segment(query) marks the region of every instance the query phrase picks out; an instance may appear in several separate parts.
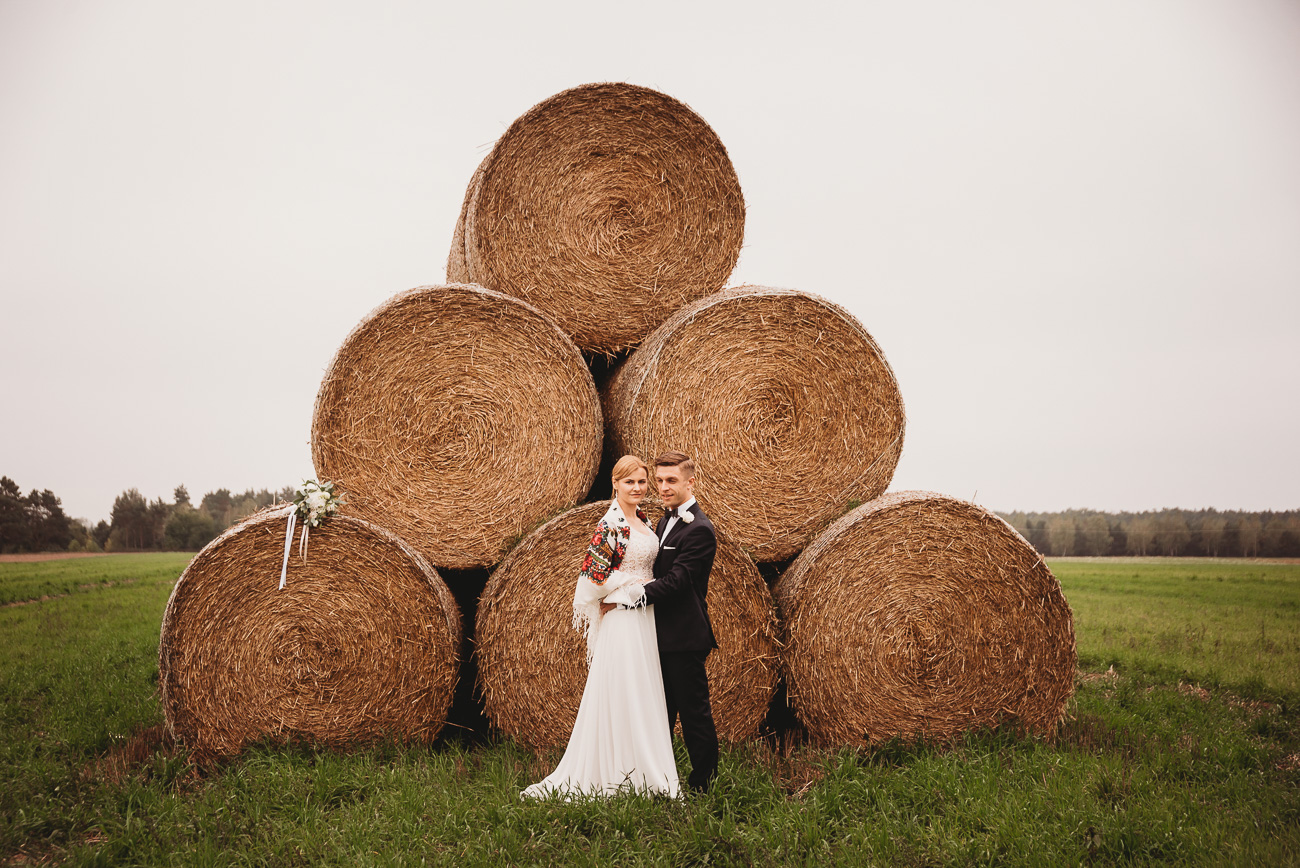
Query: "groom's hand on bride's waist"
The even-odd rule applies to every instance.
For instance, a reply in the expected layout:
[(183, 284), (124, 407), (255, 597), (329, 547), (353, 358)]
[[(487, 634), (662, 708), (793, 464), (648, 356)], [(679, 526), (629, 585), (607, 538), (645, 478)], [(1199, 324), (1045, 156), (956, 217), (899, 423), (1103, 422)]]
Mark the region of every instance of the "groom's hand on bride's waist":
[(610, 611), (618, 607), (619, 604), (601, 601), (600, 604), (600, 611), (602, 615), (606, 614)]
[(631, 599), (631, 603), (620, 603), (620, 608), (633, 609), (645, 606), (645, 585), (639, 584), (628, 589), (628, 595)]

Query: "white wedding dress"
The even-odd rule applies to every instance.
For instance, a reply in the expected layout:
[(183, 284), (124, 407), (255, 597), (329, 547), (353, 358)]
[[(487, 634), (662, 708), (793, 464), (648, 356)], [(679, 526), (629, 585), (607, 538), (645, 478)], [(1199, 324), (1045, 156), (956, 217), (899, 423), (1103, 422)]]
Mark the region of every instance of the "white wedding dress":
[[(653, 606), (630, 609), (614, 609), (601, 617), (588, 676), (569, 743), (554, 773), (523, 791), (522, 797), (608, 795), (627, 790), (677, 797), (679, 782), (669, 728), (657, 643)], [(632, 582), (649, 583), (658, 549), (658, 537), (633, 530), (618, 572), (630, 572)], [(611, 602), (625, 599), (621, 587), (608, 595)]]

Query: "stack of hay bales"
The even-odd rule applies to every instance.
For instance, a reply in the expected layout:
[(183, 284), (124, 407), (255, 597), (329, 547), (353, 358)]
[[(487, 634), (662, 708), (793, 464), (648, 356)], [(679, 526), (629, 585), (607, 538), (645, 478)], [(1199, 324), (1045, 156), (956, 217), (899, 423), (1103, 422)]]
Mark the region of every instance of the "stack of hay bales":
[[(205, 750), (229, 754), (261, 735), (298, 734), (349, 745), (384, 733), (429, 740), (443, 727), (460, 659), (460, 614), (437, 567), (463, 602), (476, 608), (471, 645), (486, 716), (497, 729), (527, 745), (557, 745), (567, 740), (587, 672), (580, 638), (570, 625), (573, 586), (587, 539), (607, 502), (589, 502), (601, 458), (684, 449), (699, 463), (697, 495), (720, 535), (708, 598), (720, 647), (707, 663), (720, 736), (735, 742), (757, 735), (784, 672), (796, 712), (819, 741), (856, 743), (889, 734), (940, 735), (1013, 715), (1038, 729), (1055, 725), (1072, 684), (1073, 632), (1054, 579), (1015, 531), (971, 535), (962, 523), (926, 522), (956, 507), (921, 499), (902, 512), (881, 506), (902, 449), (905, 415), (896, 379), (879, 347), (851, 313), (811, 293), (752, 286), (724, 289), (743, 239), (744, 203), (734, 168), (714, 131), (686, 105), (653, 90), (626, 84), (594, 84), (567, 90), (538, 104), (509, 127), (470, 179), (448, 257), (447, 283), (402, 292), (365, 317), (342, 344), (321, 383), (312, 424), (312, 455), (319, 478), (333, 480), (347, 496), (341, 514), (311, 535), (310, 562), (292, 559), (287, 590), (275, 589), (285, 513), (251, 518), (200, 553), (179, 583), (163, 624), (163, 702), (173, 732)], [(887, 513), (890, 526), (917, 525), (932, 549), (957, 532), (965, 557), (947, 563), (938, 586), (892, 608), (826, 606), (844, 588), (853, 599), (890, 598), (898, 575), (917, 573), (911, 531), (866, 560), (837, 554)], [(964, 671), (941, 661), (1016, 661), (1022, 645), (1034, 662), (1002, 669), (1000, 690), (953, 689)], [(962, 620), (960, 608), (932, 609), (945, 594), (996, 600), (1000, 615)], [(882, 690), (896, 691), (909, 714), (863, 716)], [(972, 704), (947, 727), (934, 725), (946, 691)], [(887, 666), (906, 636), (929, 636), (906, 653), (925, 664)], [(774, 598), (755, 561), (777, 570), (797, 554)], [(836, 655), (822, 635), (853, 651), (845, 669), (823, 666)], [(370, 642), (346, 650), (334, 624), (342, 624)], [(238, 674), (203, 675), (229, 650)], [(598, 393), (592, 367), (614, 365)], [(848, 720), (847, 729), (821, 723), (826, 715)], [(977, 525), (978, 506), (955, 510)], [(345, 601), (360, 593), (355, 616)]]
[[(626, 84), (593, 84), (569, 90), (543, 101), (511, 124), (470, 179), (448, 259), (448, 281), (474, 282), (536, 306), (592, 358), (606, 358), (642, 344), (649, 333), (683, 307), (721, 291), (737, 259), (743, 236), (744, 205), (738, 179), (723, 145), (709, 126), (687, 106), (659, 92)], [(478, 678), (487, 716), (497, 728), (524, 743), (549, 746), (567, 740), (586, 676), (585, 657), (570, 623), (573, 585), (590, 531), (605, 509), (603, 502), (566, 511), (528, 536), (494, 571), (478, 601), (475, 637)], [(753, 562), (720, 525), (720, 547), (709, 595), (719, 613), (714, 627), (725, 649), (710, 658), (716, 713), (723, 736), (737, 741), (757, 734), (779, 681), (775, 603)]]
[[(600, 458), (603, 428), (595, 384), (578, 348), (549, 319), (527, 303), (472, 284), (423, 287), (397, 294), (363, 319), (344, 341), (321, 383), (312, 424), (312, 452), (319, 478), (334, 480), (347, 498), (338, 515), (310, 534), (307, 558), (290, 557), (287, 588), (277, 591), (288, 514), (283, 508), (238, 526), (200, 552), (180, 582), (164, 623), (160, 659), (164, 708), (171, 731), (204, 756), (230, 755), (260, 737), (304, 737), (328, 744), (353, 744), (389, 736), (431, 742), (447, 720), (462, 662), (463, 616), (443, 578), (430, 565), (453, 571), (487, 567), (499, 561), (511, 540), (553, 513), (576, 504), (589, 490)], [(396, 581), (400, 566), (376, 554), (394, 543), (419, 567), (423, 581)], [(354, 626), (345, 617), (357, 593), (368, 609)], [(218, 677), (207, 674), (219, 657), (236, 666)], [(367, 528), (373, 541), (357, 539), (358, 528)]]
[[(885, 493), (901, 454), (905, 423), (902, 397), (888, 361), (864, 327), (844, 309), (810, 293), (753, 286), (722, 289), (742, 238), (743, 200), (721, 142), (689, 109), (660, 94), (628, 85), (588, 85), (550, 97), (518, 119), (498, 141), (469, 182), (448, 260), (448, 279), (477, 282), (538, 305), (588, 354), (620, 354), (601, 390), (608, 459), (630, 452), (649, 459), (668, 449), (685, 449), (699, 464), (697, 495), (725, 543), (778, 570), (802, 552), (822, 551), (835, 538), (858, 539), (843, 527), (895, 526), (906, 541), (829, 571), (828, 583), (863, 597), (884, 593), (918, 569), (910, 546), (919, 535), (954, 557), (930, 563), (932, 585), (917, 597), (931, 602), (892, 609), (887, 630), (872, 621), (885, 607), (821, 606), (825, 560), (799, 557), (777, 585), (785, 638), (784, 668), (793, 706), (813, 737), (825, 743), (859, 743), (894, 734), (937, 737), (1014, 718), (1031, 729), (1048, 731), (1060, 720), (1073, 685), (1074, 640), (1069, 610), (1042, 558), (1006, 524), (977, 506), (939, 497), (912, 498), (908, 510), (886, 509)], [(576, 711), (584, 670), (579, 639), (569, 626), (567, 606), (586, 528), (600, 516), (599, 507), (568, 512), (532, 535), (496, 570), (480, 601), (475, 633), (487, 717), (515, 738), (534, 744), (562, 743)], [(837, 652), (818, 641), (834, 635), (850, 651), (897, 660), (902, 634), (929, 637), (910, 652), (916, 664), (871, 681), (865, 659), (821, 669)], [(720, 720), (746, 718), (728, 709), (727, 691), (741, 685), (751, 697), (767, 690), (766, 669), (710, 674)], [(910, 711), (867, 725), (863, 717), (890, 691)], [(966, 613), (933, 610), (945, 594), (972, 604)], [(758, 730), (748, 724), (726, 731), (732, 738), (748, 738)], [(763, 635), (758, 610), (740, 631)], [(996, 600), (997, 616), (981, 614), (974, 601)], [(819, 724), (823, 712), (847, 722), (839, 729)]]

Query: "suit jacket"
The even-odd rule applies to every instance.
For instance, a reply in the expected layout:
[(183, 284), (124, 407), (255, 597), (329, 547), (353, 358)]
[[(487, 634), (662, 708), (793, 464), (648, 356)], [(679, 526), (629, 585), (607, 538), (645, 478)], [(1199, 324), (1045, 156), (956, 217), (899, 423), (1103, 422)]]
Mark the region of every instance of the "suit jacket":
[[(679, 519), (663, 541), (652, 570), (655, 580), (645, 585), (645, 603), (655, 605), (655, 619), (659, 651), (707, 651), (718, 647), (708, 614), (706, 598), (709, 578), (717, 547), (715, 528), (696, 502), (689, 510), (695, 517), (690, 524)], [(664, 516), (656, 527), (657, 534), (668, 519)]]

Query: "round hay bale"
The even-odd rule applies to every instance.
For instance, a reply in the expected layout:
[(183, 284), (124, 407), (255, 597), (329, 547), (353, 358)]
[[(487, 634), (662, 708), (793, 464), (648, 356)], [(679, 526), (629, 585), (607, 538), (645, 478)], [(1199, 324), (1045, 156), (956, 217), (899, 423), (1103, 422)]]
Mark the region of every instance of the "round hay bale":
[(881, 350), (860, 323), (843, 308), (812, 294), (792, 290), (747, 286), (722, 291), (681, 309), (646, 339), (609, 380), (602, 397), (616, 453), (642, 454), (650, 459), (670, 449), (684, 450), (697, 463), (697, 496), (710, 516), (757, 561), (783, 561), (798, 553), (813, 535), (850, 506), (876, 497), (888, 486), (901, 453), (906, 415), (897, 382)]
[(785, 628), (784, 663), (791, 705), (816, 742), (857, 746), (893, 737), (943, 739), (970, 729), (1013, 722), (1029, 731), (1048, 733), (1058, 724), (1073, 690), (1076, 653), (1071, 609), (1042, 557), (1009, 524), (979, 506), (930, 492), (895, 492), (861, 506), (836, 521), (795, 560), (773, 589)]
[[(592, 530), (609, 505), (604, 500), (572, 509), (528, 535), (494, 571), (479, 601), (475, 632), (479, 683), (487, 716), (500, 731), (529, 746), (564, 746), (570, 735), (588, 673), (582, 636), (571, 627), (573, 589)], [(765, 716), (779, 679), (776, 612), (768, 589), (751, 560), (719, 531), (719, 543), (707, 596), (710, 616), (719, 646), (707, 660), (712, 709), (720, 738), (734, 742), (754, 737)], [(652, 524), (661, 511), (650, 509)]]
[(578, 349), (550, 320), (524, 302), (474, 285), (425, 286), (397, 295), (368, 315), (345, 340), (322, 380), (312, 424), (312, 456), (319, 478), (336, 481), (347, 495), (341, 512), (387, 526), (441, 568), (464, 569), (494, 565), (504, 554), (509, 542), (548, 516), (579, 502), (589, 490), (600, 459), (604, 427), (594, 383)]
[(744, 203), (738, 179), (725, 149), (715, 132), (685, 104), (651, 89), (621, 83), (583, 85), (543, 100), (514, 122), (500, 138), (471, 181), (449, 260), (448, 282), (474, 282), (526, 300), (551, 316), (582, 350), (609, 354), (635, 345), (677, 307), (722, 288), (734, 267), (743, 241)]
[(307, 739), (334, 746), (346, 746), (388, 737), (431, 742), (445, 723), (457, 678), (461, 618), (447, 586), (420, 555), (388, 531), (359, 519), (337, 516), (310, 532), (306, 561), (299, 556), (296, 538), (284, 589), (278, 588), (287, 526), (284, 509), (268, 509), (255, 514), (217, 537), (191, 561), (174, 588), (162, 622), (159, 655), (161, 696), (169, 730), (200, 757), (229, 756), (259, 738)]

